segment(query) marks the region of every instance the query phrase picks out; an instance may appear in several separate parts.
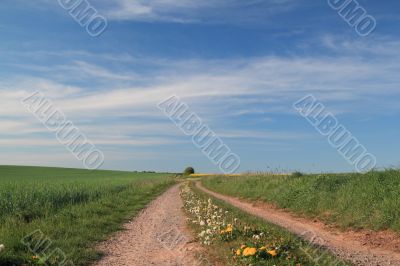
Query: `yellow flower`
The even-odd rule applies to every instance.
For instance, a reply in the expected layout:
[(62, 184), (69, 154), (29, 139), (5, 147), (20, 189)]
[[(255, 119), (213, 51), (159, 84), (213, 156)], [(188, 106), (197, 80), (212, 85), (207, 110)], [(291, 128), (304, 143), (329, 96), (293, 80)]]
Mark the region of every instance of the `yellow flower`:
[(236, 255), (239, 256), (241, 255), (241, 250), (239, 248), (236, 252)]
[(254, 256), (256, 254), (257, 250), (256, 248), (251, 248), (247, 247), (249, 248), (245, 248), (243, 252), (243, 256), (247, 257), (250, 256)]
[(267, 252), (269, 254), (273, 257), (277, 256), (277, 254), (276, 250), (271, 250)]
[(225, 231), (228, 233), (230, 233), (234, 230), (233, 229), (232, 227), (228, 227)]
[(259, 250), (263, 251), (267, 249), (266, 248), (265, 246), (261, 246), (263, 247), (259, 248)]

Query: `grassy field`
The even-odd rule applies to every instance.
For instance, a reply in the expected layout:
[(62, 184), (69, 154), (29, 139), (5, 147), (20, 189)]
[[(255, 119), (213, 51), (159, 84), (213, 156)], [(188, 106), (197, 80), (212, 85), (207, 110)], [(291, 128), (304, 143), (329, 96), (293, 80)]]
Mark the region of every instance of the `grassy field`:
[[(212, 231), (199, 239), (209, 242), (211, 238), (211, 243), (205, 246), (208, 261), (214, 262), (212, 265), (256, 265), (261, 266), (284, 265), (351, 265), (339, 259), (328, 251), (317, 247), (274, 225), (267, 223), (263, 220), (250, 215), (232, 206), (212, 197), (211, 196), (212, 204), (208, 200), (210, 196), (200, 191), (191, 185), (189, 191), (186, 187), (182, 192), (185, 203), (185, 207), (188, 215), (192, 221), (189, 223), (193, 229), (199, 236), (206, 231)], [(257, 255), (253, 256), (245, 257), (246, 248), (257, 248)], [(228, 224), (231, 224), (230, 233), (220, 229), (230, 228)], [(199, 220), (207, 221), (203, 226), (197, 222)], [(214, 232), (215, 226), (218, 229)]]
[[(63, 260), (63, 256), (51, 255), (52, 251), (60, 249), (76, 265), (85, 265), (99, 258), (100, 254), (95, 251), (94, 245), (121, 228), (121, 224), (129, 219), (149, 202), (173, 184), (174, 180), (164, 174), (149, 174), (107, 171), (93, 171), (70, 169), (23, 167), (0, 166), (0, 243), (6, 247), (0, 254), (0, 265), (40, 265), (40, 258), (52, 257), (46, 262), (52, 266)], [(39, 241), (43, 240), (43, 235), (49, 240), (45, 242), (52, 244), (48, 247), (44, 244), (40, 245)], [(36, 254), (29, 250), (27, 243), (35, 245)], [(39, 229), (44, 235), (39, 234)], [(37, 254), (42, 256), (32, 257)]]
[(299, 214), (311, 217), (316, 217), (327, 222), (346, 228), (381, 230), (390, 229), (400, 233), (400, 170), (388, 170), (371, 172), (366, 174), (328, 174), (308, 175), (296, 177), (292, 176), (270, 176), (266, 175), (231, 177), (210, 177), (203, 179), (203, 185), (212, 190), (225, 194), (253, 200), (260, 200), (274, 204), (280, 208), (287, 208)]

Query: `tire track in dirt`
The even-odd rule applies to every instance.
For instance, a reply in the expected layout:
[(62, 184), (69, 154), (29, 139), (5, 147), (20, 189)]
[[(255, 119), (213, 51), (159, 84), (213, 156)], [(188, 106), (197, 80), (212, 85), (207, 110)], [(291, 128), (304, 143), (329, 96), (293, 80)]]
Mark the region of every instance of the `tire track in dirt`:
[(325, 225), (323, 223), (311, 221), (304, 218), (295, 217), (291, 214), (271, 207), (266, 204), (262, 204), (256, 207), (253, 203), (248, 202), (232, 197), (220, 194), (203, 187), (200, 182), (196, 182), (196, 187), (202, 191), (216, 198), (224, 201), (231, 205), (240, 209), (252, 215), (263, 219), (269, 222), (277, 225), (319, 246), (321, 246), (331, 251), (342, 259), (349, 261), (357, 265), (377, 265), (381, 266), (386, 265), (400, 265), (400, 253), (392, 248), (390, 244), (385, 246), (385, 248), (379, 247), (370, 242), (366, 242), (357, 232), (343, 232)]
[(148, 205), (145, 209), (130, 222), (124, 225), (125, 230), (117, 234), (109, 240), (101, 244), (98, 249), (106, 254), (95, 266), (136, 266), (159, 265), (165, 266), (186, 265), (201, 265), (202, 263), (199, 253), (200, 249), (192, 237), (186, 226), (186, 217), (182, 210), (183, 204), (180, 194), (179, 185), (175, 185)]

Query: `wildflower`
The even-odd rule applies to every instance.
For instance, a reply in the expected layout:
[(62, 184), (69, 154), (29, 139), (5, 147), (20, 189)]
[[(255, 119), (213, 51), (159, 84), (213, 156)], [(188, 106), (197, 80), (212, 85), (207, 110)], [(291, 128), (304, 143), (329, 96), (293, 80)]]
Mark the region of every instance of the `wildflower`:
[(251, 248), (247, 247), (249, 248), (245, 248), (243, 252), (243, 256), (247, 257), (250, 256), (254, 256), (256, 254), (257, 250), (256, 248)]
[(241, 250), (239, 248), (236, 252), (236, 255), (239, 256), (241, 255)]
[(231, 233), (233, 230), (233, 226), (230, 224), (228, 224), (226, 229), (225, 232), (227, 233)]
[(266, 253), (270, 254), (273, 258), (274, 257), (278, 255), (276, 251), (277, 250), (271, 250)]
[(1, 244), (0, 247), (0, 253), (4, 251), (5, 247), (4, 244)]
[(244, 249), (246, 248), (246, 245), (242, 244), (244, 245), (240, 245), (242, 246), (239, 248)]
[(258, 249), (261, 251), (263, 251), (267, 249), (265, 248), (267, 247), (263, 246), (262, 247)]

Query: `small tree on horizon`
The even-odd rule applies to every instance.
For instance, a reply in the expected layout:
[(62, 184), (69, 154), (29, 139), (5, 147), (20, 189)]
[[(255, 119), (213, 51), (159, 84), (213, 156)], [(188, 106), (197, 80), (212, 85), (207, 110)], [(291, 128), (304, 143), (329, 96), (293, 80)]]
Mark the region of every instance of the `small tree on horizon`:
[(188, 175), (194, 174), (195, 172), (194, 168), (192, 167), (188, 167), (185, 169), (183, 174), (187, 176)]

